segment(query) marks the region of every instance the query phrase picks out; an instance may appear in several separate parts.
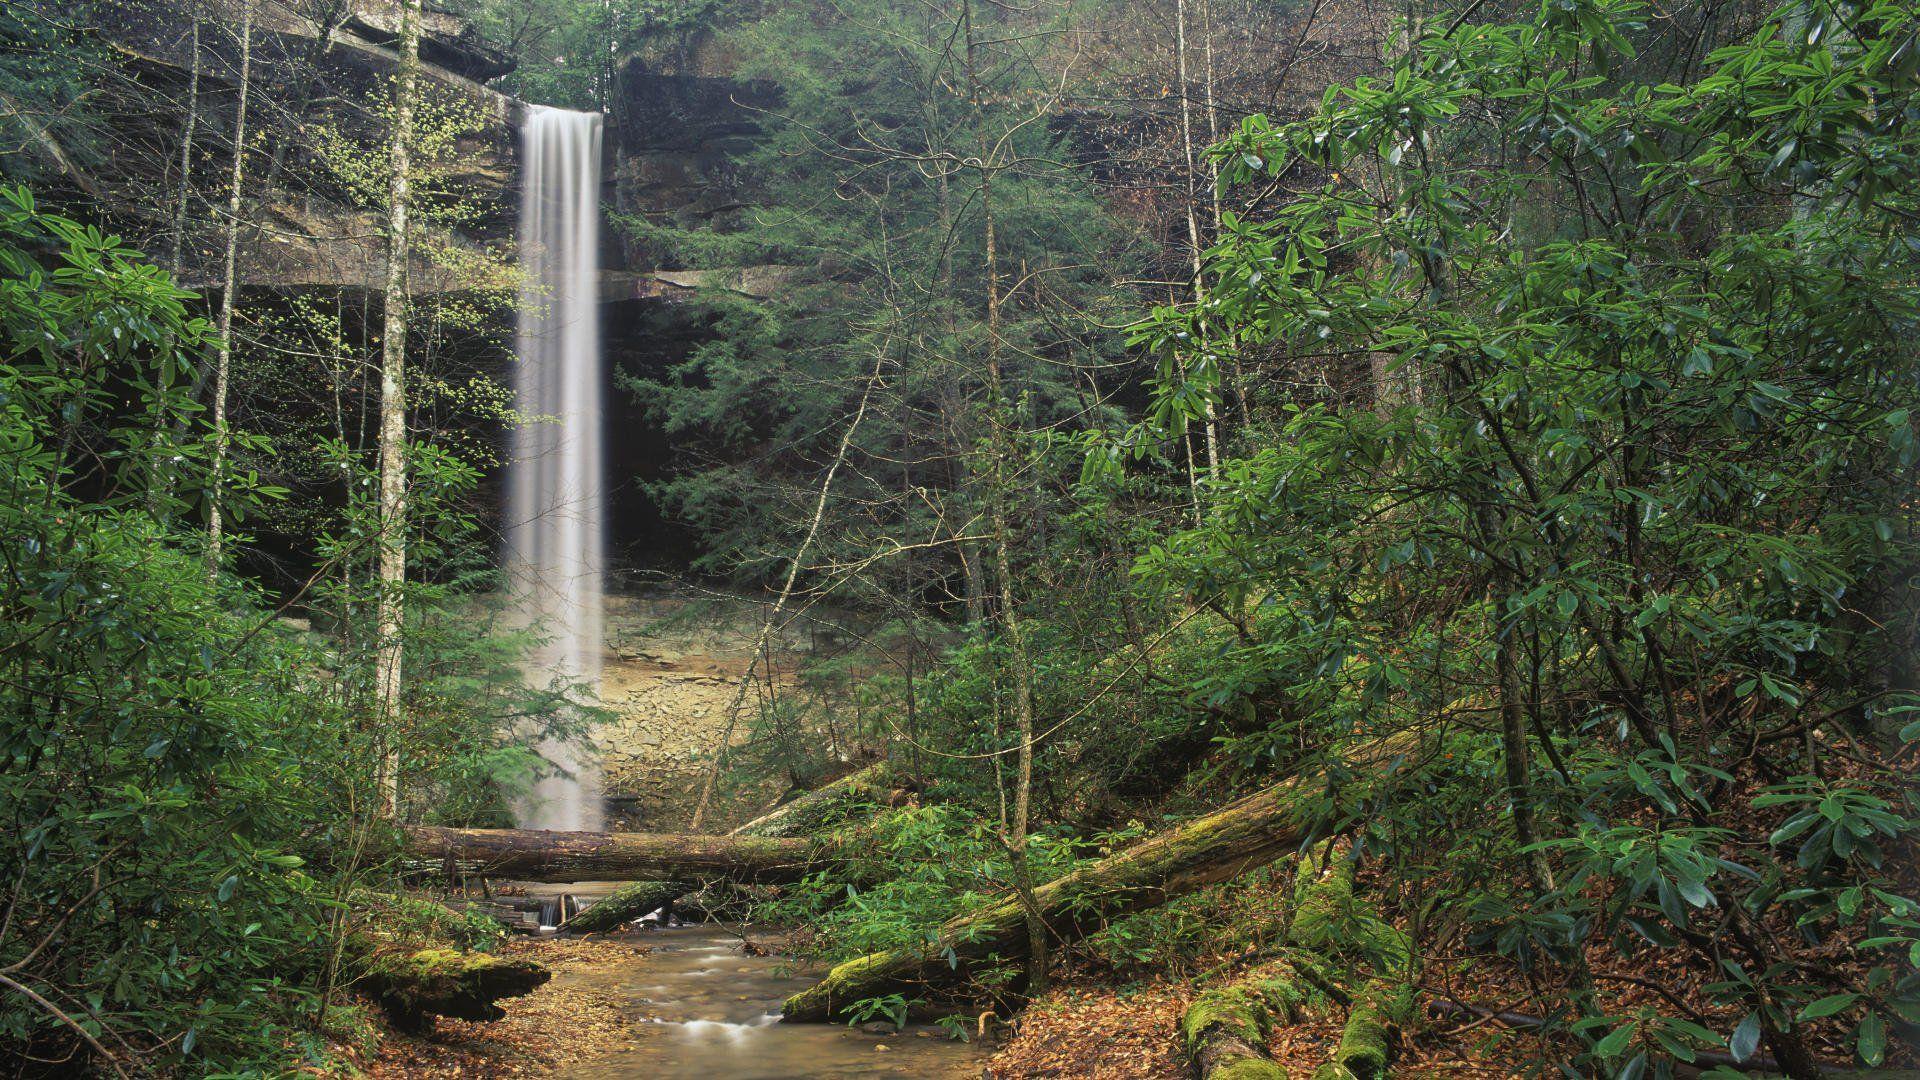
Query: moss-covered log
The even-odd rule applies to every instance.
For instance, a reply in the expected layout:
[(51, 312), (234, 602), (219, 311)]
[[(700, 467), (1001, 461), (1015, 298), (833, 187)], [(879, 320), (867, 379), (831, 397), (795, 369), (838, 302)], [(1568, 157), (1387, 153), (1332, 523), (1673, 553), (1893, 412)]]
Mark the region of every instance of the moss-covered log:
[(724, 878), (761, 883), (793, 882), (816, 870), (828, 859), (810, 842), (802, 839), (611, 832), (566, 832), (507, 829), (461, 829), (415, 825), (407, 830), (413, 850), (426, 858), (450, 862), (465, 871), (525, 881), (641, 880), (660, 881), (690, 878)]
[(698, 884), (678, 881), (640, 881), (629, 883), (593, 903), (567, 922), (565, 929), (575, 933), (600, 933), (614, 930), (671, 904), (696, 890)]
[(1302, 858), (1296, 870), (1289, 940), (1327, 957), (1336, 957), (1385, 976), (1370, 979), (1352, 996), (1341, 1039), (1330, 1061), (1314, 1073), (1314, 1080), (1383, 1080), (1387, 1075), (1395, 1028), (1407, 1019), (1412, 1007), (1412, 944), (1406, 934), (1381, 918), (1372, 905), (1355, 896), (1355, 866), (1344, 843), (1329, 841)]
[(851, 804), (866, 803), (879, 806), (899, 806), (912, 790), (906, 780), (895, 773), (890, 763), (883, 761), (830, 782), (785, 802), (732, 831), (728, 835), (769, 836), (799, 836), (835, 825), (835, 817)]
[(1327, 841), (1302, 858), (1295, 874), (1288, 939), (1295, 945), (1329, 957), (1346, 957), (1382, 974), (1407, 978), (1412, 960), (1412, 944), (1404, 933), (1381, 918), (1373, 905), (1355, 896), (1355, 865), (1344, 842)]
[(1408, 986), (1375, 980), (1368, 984), (1354, 1000), (1332, 1062), (1359, 1080), (1382, 1080), (1387, 1074), (1393, 1039), (1393, 1031), (1411, 998)]
[[(1077, 940), (1120, 917), (1149, 908), (1256, 868), (1298, 848), (1308, 826), (1301, 804), (1325, 788), (1329, 777), (1317, 771), (1280, 783), (1040, 887), (1034, 892), (1048, 929), (1062, 941)], [(923, 946), (857, 958), (835, 967), (824, 980), (786, 1000), (782, 1012), (787, 1021), (827, 1021), (858, 1001), (894, 993), (917, 995), (930, 988), (962, 982), (980, 962), (1023, 956), (1027, 948), (1026, 920), (1019, 903), (1010, 898), (945, 923)], [(1364, 744), (1348, 754), (1349, 765), (1384, 766), (1401, 759), (1415, 744), (1409, 735)]]
[(1181, 1042), (1199, 1080), (1285, 1080), (1287, 1072), (1268, 1057), (1265, 1044), (1275, 1026), (1297, 1020), (1305, 1008), (1320, 998), (1312, 980), (1297, 965), (1313, 965), (1309, 957), (1289, 958), (1259, 974), (1202, 993), (1183, 1014), (1180, 1023)]
[(498, 1020), (506, 1014), (496, 1003), (499, 999), (525, 995), (549, 980), (552, 974), (535, 962), (447, 948), (434, 948), (374, 955), (358, 984), (376, 999), (398, 1029), (417, 1033), (430, 1029), (433, 1015), (485, 1021)]
[[(898, 805), (906, 789), (884, 761), (812, 790), (729, 832), (729, 836), (789, 837), (800, 836), (832, 824), (834, 816), (851, 803), (869, 802), (880, 805)], [(631, 883), (598, 900), (568, 923), (568, 930), (581, 933), (608, 932), (671, 904), (699, 888), (698, 883), (685, 881)]]
[(1272, 1018), (1260, 997), (1239, 986), (1215, 988), (1202, 993), (1183, 1014), (1180, 1026), (1182, 1042), (1199, 1080), (1285, 1080), (1286, 1072), (1269, 1058), (1264, 1046), (1272, 1026)]

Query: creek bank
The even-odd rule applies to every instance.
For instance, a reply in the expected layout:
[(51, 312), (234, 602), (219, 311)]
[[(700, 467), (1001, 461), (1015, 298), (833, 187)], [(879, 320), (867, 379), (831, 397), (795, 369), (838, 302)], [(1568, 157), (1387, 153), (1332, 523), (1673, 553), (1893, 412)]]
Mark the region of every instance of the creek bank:
[(556, 977), (525, 996), (504, 1002), (505, 1017), (487, 1022), (440, 1018), (426, 1034), (389, 1033), (371, 1055), (350, 1055), (371, 1080), (514, 1080), (550, 1077), (570, 1064), (628, 1046), (638, 1036), (641, 1023), (624, 1008), (619, 996), (583, 984), (582, 977), (593, 972), (641, 971), (651, 950), (643, 940), (524, 938), (510, 939), (499, 951), (503, 957), (540, 963)]
[(374, 1080), (553, 1077), (565, 1080), (746, 1080), (889, 1077), (958, 1080), (980, 1077), (988, 1059), (986, 1047), (952, 1040), (942, 1030), (922, 1025), (895, 1032), (890, 1025), (779, 1025), (779, 1002), (817, 974), (755, 942), (736, 929), (712, 925), (572, 938), (518, 938), (502, 947), (504, 957), (537, 961), (554, 972), (551, 982), (507, 1004), (505, 1018), (488, 1024), (442, 1019), (425, 1036), (391, 1034), (365, 1069)]

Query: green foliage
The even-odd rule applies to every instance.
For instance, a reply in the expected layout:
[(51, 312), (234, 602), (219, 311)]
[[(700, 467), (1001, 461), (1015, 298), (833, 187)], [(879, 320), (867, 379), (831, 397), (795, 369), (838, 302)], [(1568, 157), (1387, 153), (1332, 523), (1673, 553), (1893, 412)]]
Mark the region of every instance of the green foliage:
[[(1810, 1025), (1878, 1064), (1893, 1015), (1910, 1008), (1904, 932), (1881, 934), (1914, 910), (1887, 867), (1914, 827), (1887, 736), (1901, 698), (1885, 680), (1885, 657), (1910, 664), (1914, 374), (1911, 197), (1888, 180), (1919, 166), (1909, 5), (1870, 6), (1844, 29), (1818, 10), (1800, 31), (1776, 19), (1677, 78), (1659, 64), (1675, 54), (1635, 2), (1556, 4), (1512, 25), (1441, 20), (1383, 77), (1330, 89), (1318, 114), (1286, 125), (1251, 116), (1214, 152), (1230, 185), (1307, 177), (1313, 190), (1263, 218), (1228, 216), (1208, 261), (1206, 309), (1160, 308), (1137, 327), (1135, 341), (1167, 358), (1203, 334), (1227, 347), (1388, 359), (1367, 403), (1285, 401), (1268, 445), (1222, 464), (1204, 520), (1152, 549), (1139, 572), (1244, 619), (1242, 656), (1320, 732), (1500, 720), (1499, 732), (1430, 767), (1422, 799), (1388, 796), (1365, 841), (1409, 868), (1431, 866), (1456, 799), (1528, 814), (1485, 867), (1442, 870), (1426, 903), (1471, 911), (1479, 942), (1532, 964), (1603, 936), (1634, 959), (1668, 952), (1734, 975), (1702, 992), (1766, 1019), (1720, 1033), (1658, 1010), (1629, 1018), (1590, 1012), (1576, 1024), (1597, 1060), (1640, 1063)], [(1084, 482), (1110, 484), (1170, 425), (1195, 422), (1218, 391), (1204, 369), (1163, 387), (1145, 424), (1090, 445)], [(1865, 992), (1793, 963), (1801, 936), (1847, 935), (1873, 972)], [(1831, 777), (1834, 739), (1873, 746), (1843, 780)], [(1247, 761), (1299, 729), (1282, 728), (1228, 744)], [(1380, 202), (1353, 198), (1354, 177), (1378, 177)], [(1754, 798), (1755, 774), (1777, 782)]]
[[(777, 899), (756, 906), (755, 917), (783, 923), (804, 924), (810, 932), (808, 951), (833, 962), (923, 942), (929, 929), (996, 896), (1009, 875), (1008, 860), (993, 823), (948, 803), (892, 810), (873, 819), (862, 859), (851, 874), (819, 875), (784, 891)], [(1030, 836), (1028, 858), (1038, 884), (1071, 870), (1082, 858), (1081, 846), (1043, 835)], [(844, 884), (848, 876), (877, 883), (866, 887)]]
[[(277, 630), (255, 596), (229, 579), (209, 577), (199, 553), (150, 516), (141, 487), (160, 422), (191, 413), (177, 389), (184, 354), (205, 332), (170, 281), (107, 236), (36, 212), (26, 192), (10, 188), (0, 209), (0, 307), (6, 354), (0, 365), (0, 447), (9, 480), (0, 504), (0, 657), (0, 801), (8, 818), (0, 859), (11, 917), (0, 935), (0, 963), (10, 979), (0, 994), (0, 1044), (14, 1051), (55, 1049), (75, 1037), (67, 1020), (26, 995), (30, 988), (96, 1039), (137, 1037), (161, 1061), (255, 1062), (271, 1052), (325, 936), (323, 897), (293, 850), (329, 801), (314, 785), (340, 753), (340, 713), (312, 690), (300, 647)], [(43, 270), (29, 251), (50, 247), (58, 253), (52, 271)], [(131, 389), (146, 408), (129, 413), (114, 408)]]
[[(367, 587), (365, 502), (349, 505), (344, 532), (322, 554), (347, 569), (316, 584), (322, 612), (336, 602), (345, 633), (332, 639), (284, 620), (255, 586), (206, 562), (202, 538), (178, 525), (187, 501), (207, 488), (208, 434), (187, 388), (209, 329), (187, 311), (188, 294), (113, 237), (38, 210), (24, 189), (0, 190), (0, 579), (0, 875), (10, 916), (0, 928), (0, 1053), (80, 1060), (90, 1038), (128, 1066), (202, 1073), (275, 1069), (291, 1045), (314, 1046), (307, 1028), (318, 995), (331, 989), (332, 957), (358, 881), (380, 868), (386, 828), (371, 821), (376, 734), (365, 722)], [(416, 463), (416, 553), (448, 577), (411, 588), (409, 729), (396, 733), (407, 763), (410, 798), (455, 822), (502, 811), (502, 778), (532, 773), (526, 752), (510, 749), (515, 723), (563, 714), (570, 689), (522, 690), (515, 665), (526, 636), (490, 634), (464, 615), (478, 555), (472, 518), (458, 512), (477, 476), (472, 468), (423, 445)], [(396, 922), (477, 947), (499, 940), (499, 926), (394, 899)], [(223, 507), (237, 520), (276, 498), (279, 492), (238, 473), (223, 481)]]
[[(1074, 149), (1043, 121), (1050, 74), (1033, 60), (1061, 28), (979, 8), (997, 31), (983, 49), (995, 56), (977, 115), (949, 90), (965, 81), (957, 51), (942, 46), (957, 29), (958, 11), (865, 1), (816, 11), (784, 6), (713, 29), (714, 48), (743, 58), (737, 77), (770, 79), (782, 96), (740, 164), (742, 206), (687, 221), (663, 215), (619, 219), (649, 264), (721, 272), (746, 267), (786, 268), (760, 298), (711, 287), (696, 302), (707, 331), (671, 369), (627, 372), (625, 382), (674, 441), (671, 475), (649, 490), (702, 540), (696, 568), (753, 582), (777, 576), (805, 533), (822, 478), (863, 395), (871, 400), (832, 491), (832, 506), (802, 581), (831, 576), (841, 597), (885, 611), (939, 590), (956, 600), (967, 590), (953, 540), (979, 512), (988, 412), (1005, 406), (1021, 430), (1118, 415), (1087, 399), (1085, 371), (1125, 364), (1116, 334), (1096, 321), (1116, 322), (1124, 296), (1111, 283), (1135, 255), (1129, 230), (1080, 171), (1063, 165)], [(989, 358), (984, 199), (990, 181), (1002, 323), (997, 356)], [(987, 177), (963, 162), (1003, 134), (1012, 163)], [(1035, 460), (1036, 501), (1041, 479), (1061, 462)]]
[(905, 1027), (910, 1006), (904, 995), (895, 993), (856, 1002), (847, 1011), (847, 1024), (852, 1026), (867, 1022), (879, 1017), (899, 1028)]

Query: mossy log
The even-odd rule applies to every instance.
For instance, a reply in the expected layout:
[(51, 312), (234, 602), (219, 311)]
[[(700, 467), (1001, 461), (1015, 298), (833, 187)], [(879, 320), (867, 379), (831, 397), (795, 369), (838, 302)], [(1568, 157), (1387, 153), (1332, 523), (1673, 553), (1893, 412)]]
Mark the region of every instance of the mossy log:
[[(1269, 787), (1210, 815), (1192, 821), (1035, 889), (1035, 896), (1048, 929), (1061, 941), (1075, 941), (1121, 917), (1162, 904), (1208, 885), (1230, 879), (1297, 849), (1310, 827), (1300, 805), (1327, 786), (1328, 777), (1317, 770)], [(1025, 914), (1016, 899), (1010, 898), (948, 921), (923, 945), (888, 953), (873, 954), (838, 965), (819, 983), (787, 999), (782, 1012), (787, 1021), (825, 1022), (861, 1000), (897, 993), (914, 994), (963, 981), (979, 963), (1022, 956), (1028, 949)], [(1403, 735), (1364, 744), (1348, 752), (1349, 765), (1387, 766), (1401, 758), (1415, 746), (1412, 736)]]
[[(810, 791), (729, 832), (729, 836), (795, 837), (830, 825), (833, 815), (850, 802), (870, 802), (882, 805), (898, 805), (906, 792), (887, 762), (881, 762)], [(581, 934), (611, 931), (662, 908), (699, 889), (699, 883), (686, 881), (644, 881), (630, 883), (592, 904), (568, 923), (567, 929)]]
[(1302, 857), (1296, 870), (1289, 940), (1327, 957), (1345, 957), (1387, 977), (1370, 979), (1350, 1000), (1342, 1037), (1330, 1061), (1315, 1072), (1313, 1080), (1385, 1080), (1396, 1028), (1406, 1020), (1412, 1009), (1411, 972), (1413, 957), (1412, 943), (1405, 933), (1379, 917), (1373, 906), (1354, 896), (1355, 866), (1343, 842), (1329, 841)]
[(414, 851), (426, 858), (449, 862), (464, 871), (526, 881), (567, 882), (590, 880), (637, 880), (662, 881), (692, 878), (727, 878), (758, 883), (795, 882), (834, 859), (805, 839), (612, 832), (568, 832), (509, 829), (462, 829), (416, 825), (406, 829)]
[(1277, 968), (1202, 993), (1183, 1014), (1179, 1025), (1183, 1048), (1199, 1080), (1285, 1080), (1287, 1072), (1268, 1057), (1265, 1044), (1275, 1026), (1297, 1020), (1306, 1007), (1319, 999), (1313, 979), (1305, 978), (1295, 963), (1312, 964), (1305, 958), (1282, 961)]
[(552, 978), (549, 971), (533, 961), (441, 948), (375, 955), (359, 984), (376, 999), (397, 1028), (416, 1034), (431, 1029), (433, 1016), (486, 1021), (501, 1019), (506, 1013), (496, 1003), (499, 999), (525, 995)]
[(597, 900), (566, 923), (565, 930), (576, 933), (596, 933), (612, 931), (669, 905), (696, 890), (699, 886), (695, 883), (676, 881), (639, 881), (626, 884), (604, 897)]
[(732, 831), (728, 835), (771, 836), (799, 836), (834, 825), (834, 815), (850, 804), (867, 803), (879, 806), (900, 806), (911, 793), (912, 786), (906, 779), (896, 774), (890, 762), (882, 761), (822, 785), (777, 806)]
[(1385, 974), (1406, 974), (1412, 962), (1412, 945), (1406, 934), (1379, 917), (1373, 905), (1355, 897), (1355, 865), (1344, 842), (1328, 841), (1302, 857), (1296, 870), (1288, 938), (1295, 945), (1326, 956), (1347, 956)]
[(1387, 1075), (1395, 1028), (1403, 1016), (1412, 997), (1406, 985), (1373, 979), (1356, 997), (1349, 1011), (1340, 1041), (1334, 1053), (1333, 1063), (1358, 1080), (1383, 1080)]

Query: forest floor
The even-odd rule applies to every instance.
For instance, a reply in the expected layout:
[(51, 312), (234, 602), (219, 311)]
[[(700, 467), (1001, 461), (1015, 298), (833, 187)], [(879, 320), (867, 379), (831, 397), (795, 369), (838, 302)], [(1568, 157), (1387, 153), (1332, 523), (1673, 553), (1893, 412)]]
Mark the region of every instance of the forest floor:
[[(1012, 1034), (989, 1062), (990, 1076), (1002, 1080), (1073, 1077), (1088, 1080), (1182, 1080), (1192, 1075), (1179, 1050), (1179, 1018), (1201, 988), (1190, 981), (1172, 981), (1117, 989), (1092, 982), (1065, 985), (1030, 1005), (1014, 1023)], [(1523, 1037), (1488, 1025), (1445, 1025), (1404, 1040), (1394, 1061), (1395, 1077), (1506, 1078), (1526, 1074), (1516, 1052)], [(1342, 1020), (1338, 1015), (1310, 1016), (1297, 1023), (1277, 1026), (1268, 1046), (1275, 1060), (1294, 1076), (1307, 1077), (1326, 1062), (1342, 1036)]]
[(562, 1068), (631, 1046), (642, 1026), (619, 994), (558, 975), (610, 972), (644, 963), (649, 948), (625, 939), (516, 938), (503, 947), (504, 954), (536, 960), (554, 972), (557, 978), (527, 996), (502, 1002), (506, 1018), (489, 1023), (438, 1018), (433, 1032), (421, 1038), (384, 1030), (376, 1054), (354, 1063), (372, 1080), (485, 1080), (552, 1076)]
[[(626, 938), (519, 938), (506, 945), (506, 953), (537, 960), (553, 969), (557, 979), (526, 997), (505, 1001), (506, 1018), (492, 1024), (440, 1019), (433, 1034), (418, 1038), (384, 1030), (377, 1052), (351, 1060), (371, 1080), (473, 1080), (543, 1077), (637, 1045), (644, 1025), (604, 980), (562, 977), (613, 973), (645, 966), (649, 947)], [(1032, 1004), (1010, 1025), (998, 1027), (998, 1044), (981, 1075), (996, 1080), (1073, 1077), (1088, 1080), (1181, 1080), (1191, 1074), (1178, 1049), (1178, 1020), (1199, 987), (1180, 979), (1116, 988), (1083, 973)], [(1405, 1040), (1395, 1066), (1396, 1075), (1419, 1077), (1512, 1077), (1524, 1071), (1516, 1064), (1523, 1037), (1488, 1025), (1445, 1025)], [(1340, 1040), (1341, 1020), (1330, 1015), (1277, 1028), (1269, 1046), (1276, 1060), (1295, 1075), (1310, 1075)]]

